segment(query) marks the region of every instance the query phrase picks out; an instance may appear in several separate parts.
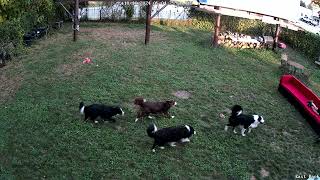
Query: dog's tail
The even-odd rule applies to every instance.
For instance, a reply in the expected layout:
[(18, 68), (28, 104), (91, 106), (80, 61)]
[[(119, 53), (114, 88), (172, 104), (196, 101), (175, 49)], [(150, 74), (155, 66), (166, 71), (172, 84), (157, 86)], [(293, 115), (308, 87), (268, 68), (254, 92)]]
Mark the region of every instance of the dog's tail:
[(232, 113), (231, 111), (231, 116), (234, 117), (241, 115), (243, 111), (242, 107), (239, 105), (234, 105), (231, 109)]
[(84, 102), (80, 102), (79, 108), (80, 114), (84, 114), (84, 111), (85, 107)]
[(157, 130), (158, 130), (155, 124), (150, 124), (148, 128), (147, 127), (147, 132), (148, 136), (153, 138), (154, 137)]

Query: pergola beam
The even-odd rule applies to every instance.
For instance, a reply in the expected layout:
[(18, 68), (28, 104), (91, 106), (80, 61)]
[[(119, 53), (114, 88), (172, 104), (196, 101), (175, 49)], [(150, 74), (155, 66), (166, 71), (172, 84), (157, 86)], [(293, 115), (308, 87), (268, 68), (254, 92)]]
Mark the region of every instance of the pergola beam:
[(166, 4), (163, 6), (156, 12), (152, 15), (151, 19), (158, 15), (165, 7), (167, 7), (168, 4)]

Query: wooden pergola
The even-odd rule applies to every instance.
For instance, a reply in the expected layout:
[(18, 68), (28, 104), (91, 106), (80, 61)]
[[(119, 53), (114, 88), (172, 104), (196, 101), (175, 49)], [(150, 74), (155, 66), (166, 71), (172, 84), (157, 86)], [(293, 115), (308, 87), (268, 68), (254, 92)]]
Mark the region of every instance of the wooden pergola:
[[(204, 11), (204, 12), (216, 14), (215, 22), (215, 26), (214, 30), (212, 34), (212, 46), (217, 48), (218, 44), (218, 37), (220, 32), (221, 16), (223, 15), (239, 17), (243, 18), (260, 20), (266, 23), (272, 24), (276, 24), (276, 30), (274, 36), (274, 45), (273, 49), (275, 49), (278, 42), (281, 27), (288, 28), (294, 30), (303, 30), (297, 26), (292, 22), (286, 19), (281, 18), (270, 15), (262, 14), (260, 13), (226, 7), (210, 5), (206, 5), (198, 4), (195, 8), (200, 11)], [(150, 39), (151, 23), (151, 19), (161, 12), (165, 8), (167, 4), (177, 4), (169, 0), (60, 0), (59, 3), (65, 3), (74, 4), (74, 14), (73, 18), (74, 26), (73, 40), (77, 42), (79, 30), (79, 3), (87, 2), (91, 1), (100, 2), (146, 2), (147, 4), (146, 18), (145, 43), (147, 45)], [(152, 6), (154, 2), (166, 3), (166, 5), (161, 8), (153, 15), (151, 15), (152, 10)]]
[(214, 31), (212, 34), (212, 46), (216, 47), (219, 45), (218, 41), (219, 41), (218, 37), (220, 32), (221, 24), (221, 16), (223, 15), (239, 17), (249, 19), (261, 20), (263, 22), (270, 24), (275, 24), (276, 26), (274, 37), (273, 49), (276, 49), (280, 33), (281, 27), (282, 27), (297, 31), (298, 30), (304, 30), (299, 27), (295, 25), (292, 21), (282, 18), (270, 15), (258, 13), (259, 12), (253, 12), (245, 10), (230, 8), (231, 7), (226, 7), (211, 5), (205, 5), (199, 4), (196, 8), (197, 10), (209, 13), (216, 14)]

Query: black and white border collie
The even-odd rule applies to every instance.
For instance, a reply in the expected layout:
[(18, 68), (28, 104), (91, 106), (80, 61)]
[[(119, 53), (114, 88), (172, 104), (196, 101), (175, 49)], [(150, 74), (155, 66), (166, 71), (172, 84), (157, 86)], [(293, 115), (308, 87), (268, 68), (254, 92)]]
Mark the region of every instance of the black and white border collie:
[(147, 129), (147, 133), (149, 137), (154, 138), (154, 143), (152, 147), (152, 151), (155, 152), (155, 147), (159, 145), (160, 149), (164, 149), (164, 145), (168, 144), (173, 147), (176, 146), (175, 143), (180, 142), (190, 142), (189, 138), (194, 134), (196, 134), (196, 131), (191, 126), (187, 125), (180, 125), (182, 126), (163, 128), (158, 130), (158, 129), (155, 124), (151, 124)]
[(251, 131), (251, 129), (256, 128), (259, 124), (263, 124), (265, 122), (262, 116), (256, 115), (247, 115), (243, 114), (243, 110), (241, 106), (237, 105), (236, 105), (234, 106), (233, 106), (231, 110), (232, 110), (231, 115), (229, 118), (229, 122), (225, 127), (225, 131), (227, 131), (229, 126), (233, 128), (233, 132), (236, 133), (237, 133), (235, 129), (238, 126), (242, 127), (241, 128), (241, 135), (244, 136), (245, 136), (245, 132), (247, 129), (249, 134)]
[(80, 114), (84, 114), (85, 116), (84, 120), (87, 120), (88, 118), (94, 122), (94, 123), (98, 123), (99, 121), (96, 119), (99, 117), (105, 121), (108, 121), (115, 122), (115, 119), (113, 119), (113, 116), (120, 114), (123, 116), (124, 115), (124, 111), (119, 107), (115, 106), (107, 106), (103, 104), (94, 104), (87, 106), (86, 107), (82, 101), (79, 106)]

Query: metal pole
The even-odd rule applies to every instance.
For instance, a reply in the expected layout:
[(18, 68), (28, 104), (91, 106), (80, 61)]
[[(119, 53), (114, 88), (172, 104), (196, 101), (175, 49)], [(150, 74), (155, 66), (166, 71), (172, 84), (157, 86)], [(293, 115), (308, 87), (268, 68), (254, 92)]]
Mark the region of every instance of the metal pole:
[(280, 31), (281, 29), (280, 24), (276, 24), (276, 30), (274, 40), (273, 46), (273, 50), (276, 50), (278, 44), (279, 34), (280, 36)]
[(86, 21), (88, 21), (88, 5), (86, 8)]
[(145, 44), (146, 46), (149, 42), (150, 36), (151, 22), (151, 18), (152, 6), (153, 0), (149, 0), (147, 7), (147, 12), (146, 23), (146, 27), (145, 40)]
[(74, 32), (73, 41), (77, 41), (78, 37), (79, 29), (79, 0), (75, 0), (75, 7), (74, 22), (74, 27), (73, 25)]
[[(215, 21), (215, 25), (212, 39), (212, 46), (214, 47), (218, 47), (219, 43), (218, 45), (218, 38), (220, 31), (220, 29), (221, 25), (220, 27), (221, 19), (221, 15), (220, 13), (216, 15)], [(219, 6), (215, 6), (214, 9), (220, 10), (220, 7)]]
[(100, 10), (99, 9), (100, 17), (100, 22), (102, 19), (102, 6)]

